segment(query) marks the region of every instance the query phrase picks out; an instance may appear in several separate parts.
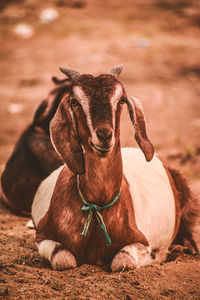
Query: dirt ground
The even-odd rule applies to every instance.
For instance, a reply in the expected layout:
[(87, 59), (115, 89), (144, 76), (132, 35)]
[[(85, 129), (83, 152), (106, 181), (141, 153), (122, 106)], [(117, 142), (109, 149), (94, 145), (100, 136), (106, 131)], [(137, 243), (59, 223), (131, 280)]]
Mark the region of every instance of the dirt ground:
[[(96, 74), (108, 71), (111, 67), (122, 63), (124, 67), (121, 79), (128, 92), (141, 100), (147, 120), (148, 132), (158, 154), (169, 164), (181, 170), (188, 180), (195, 195), (199, 198), (200, 188), (200, 90), (199, 82), (200, 74), (200, 4), (198, 0), (134, 0), (121, 1), (117, 0), (85, 0), (81, 1), (69, 0), (49, 0), (43, 1), (35, 0), (7, 1), (1, 0), (0, 7), (0, 126), (0, 160), (1, 170), (9, 157), (20, 134), (30, 121), (36, 107), (52, 87), (51, 76), (54, 75), (63, 78), (57, 67), (61, 66), (71, 67), (81, 72)], [(0, 202), (0, 298), (7, 299), (142, 299), (200, 299), (200, 270), (199, 255), (195, 256), (188, 254), (176, 254), (163, 264), (112, 274), (108, 266), (100, 267), (84, 265), (74, 270), (59, 272), (51, 270), (48, 264), (40, 258), (34, 243), (34, 231), (25, 227), (27, 219), (13, 215)], [(133, 131), (125, 110), (122, 117), (121, 138), (123, 146), (134, 146)], [(50, 7), (55, 9), (58, 13), (57, 19), (47, 22), (41, 19), (42, 10)], [(16, 26), (21, 23), (30, 25), (28, 38), (15, 34)]]

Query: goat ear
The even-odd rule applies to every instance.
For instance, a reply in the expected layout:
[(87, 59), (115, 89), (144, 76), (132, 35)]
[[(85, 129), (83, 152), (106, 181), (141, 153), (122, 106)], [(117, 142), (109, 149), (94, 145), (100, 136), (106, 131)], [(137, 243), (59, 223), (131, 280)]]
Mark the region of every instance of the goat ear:
[(43, 116), (45, 111), (47, 108), (48, 104), (47, 100), (43, 100), (39, 105), (36, 110), (34, 115), (33, 122), (35, 124), (36, 124), (42, 121), (40, 120), (43, 120)]
[(83, 151), (76, 132), (75, 124), (73, 116), (73, 111), (72, 113), (69, 103), (65, 97), (59, 105), (54, 117), (53, 118), (50, 123), (50, 134), (52, 143), (57, 153), (60, 155), (72, 172), (77, 173), (75, 174), (80, 174), (85, 172), (84, 161)]
[(147, 136), (146, 129), (146, 125), (144, 115), (142, 108), (142, 106), (139, 100), (133, 97), (127, 97), (127, 103), (130, 117), (135, 129), (135, 138), (139, 146), (143, 152), (147, 161), (151, 161), (153, 157), (154, 153), (154, 148)]
[(46, 124), (49, 128), (49, 123), (50, 121), (53, 117), (58, 107), (58, 106), (62, 99), (64, 95), (69, 95), (70, 90), (71, 86), (71, 81), (69, 82), (67, 82), (67, 84), (58, 87), (51, 91), (46, 99), (41, 102), (36, 111), (34, 116), (33, 123), (36, 125), (42, 126), (42, 127)]
[(57, 85), (60, 85), (67, 82), (71, 83), (71, 80), (69, 78), (61, 79), (57, 78), (56, 76), (52, 76), (52, 78), (51, 78), (53, 82)]

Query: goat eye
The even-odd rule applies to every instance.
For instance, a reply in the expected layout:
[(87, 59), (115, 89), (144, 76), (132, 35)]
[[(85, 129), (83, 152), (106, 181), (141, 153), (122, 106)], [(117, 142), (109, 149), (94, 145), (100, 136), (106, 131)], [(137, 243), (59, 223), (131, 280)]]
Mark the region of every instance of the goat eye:
[(126, 102), (126, 98), (124, 97), (122, 97), (119, 102), (121, 104), (127, 103)]

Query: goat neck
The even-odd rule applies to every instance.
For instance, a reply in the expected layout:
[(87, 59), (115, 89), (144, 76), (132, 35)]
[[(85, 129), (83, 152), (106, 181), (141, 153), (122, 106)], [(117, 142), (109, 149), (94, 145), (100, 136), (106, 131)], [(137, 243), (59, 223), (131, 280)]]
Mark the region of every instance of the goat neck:
[(117, 144), (119, 145), (115, 145), (111, 153), (106, 157), (102, 158), (98, 156), (94, 153), (85, 152), (85, 173), (80, 176), (80, 188), (83, 194), (88, 201), (100, 206), (104, 205), (113, 199), (119, 192), (121, 187), (122, 177), (122, 161), (120, 147), (120, 143)]

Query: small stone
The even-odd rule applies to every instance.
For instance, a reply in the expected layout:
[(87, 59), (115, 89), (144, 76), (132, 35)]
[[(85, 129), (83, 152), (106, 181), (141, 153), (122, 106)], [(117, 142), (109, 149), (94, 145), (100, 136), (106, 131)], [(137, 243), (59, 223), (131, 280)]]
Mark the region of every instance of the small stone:
[(160, 294), (164, 296), (169, 296), (170, 294), (174, 294), (175, 292), (175, 290), (171, 289), (165, 289), (167, 290), (163, 290)]
[(80, 272), (80, 275), (83, 276), (87, 276), (87, 273), (83, 272)]
[(167, 290), (163, 290), (160, 294), (163, 296), (168, 296), (169, 294), (169, 292)]
[(139, 281), (133, 281), (133, 283), (132, 284), (137, 286), (140, 285)]
[(7, 109), (9, 113), (14, 114), (16, 114), (22, 112), (24, 109), (24, 105), (19, 103), (11, 103), (8, 107)]
[(26, 223), (26, 227), (31, 228), (29, 229), (34, 229), (34, 225), (32, 220), (30, 220)]
[(27, 24), (19, 24), (14, 27), (14, 32), (18, 35), (24, 38), (30, 38), (34, 35), (34, 31), (33, 27)]
[(136, 41), (136, 45), (141, 48), (148, 48), (150, 45), (150, 41), (147, 39), (140, 39)]
[(44, 23), (49, 23), (54, 21), (59, 17), (59, 13), (54, 9), (52, 8), (49, 8), (45, 9), (41, 12), (40, 17), (41, 22)]

